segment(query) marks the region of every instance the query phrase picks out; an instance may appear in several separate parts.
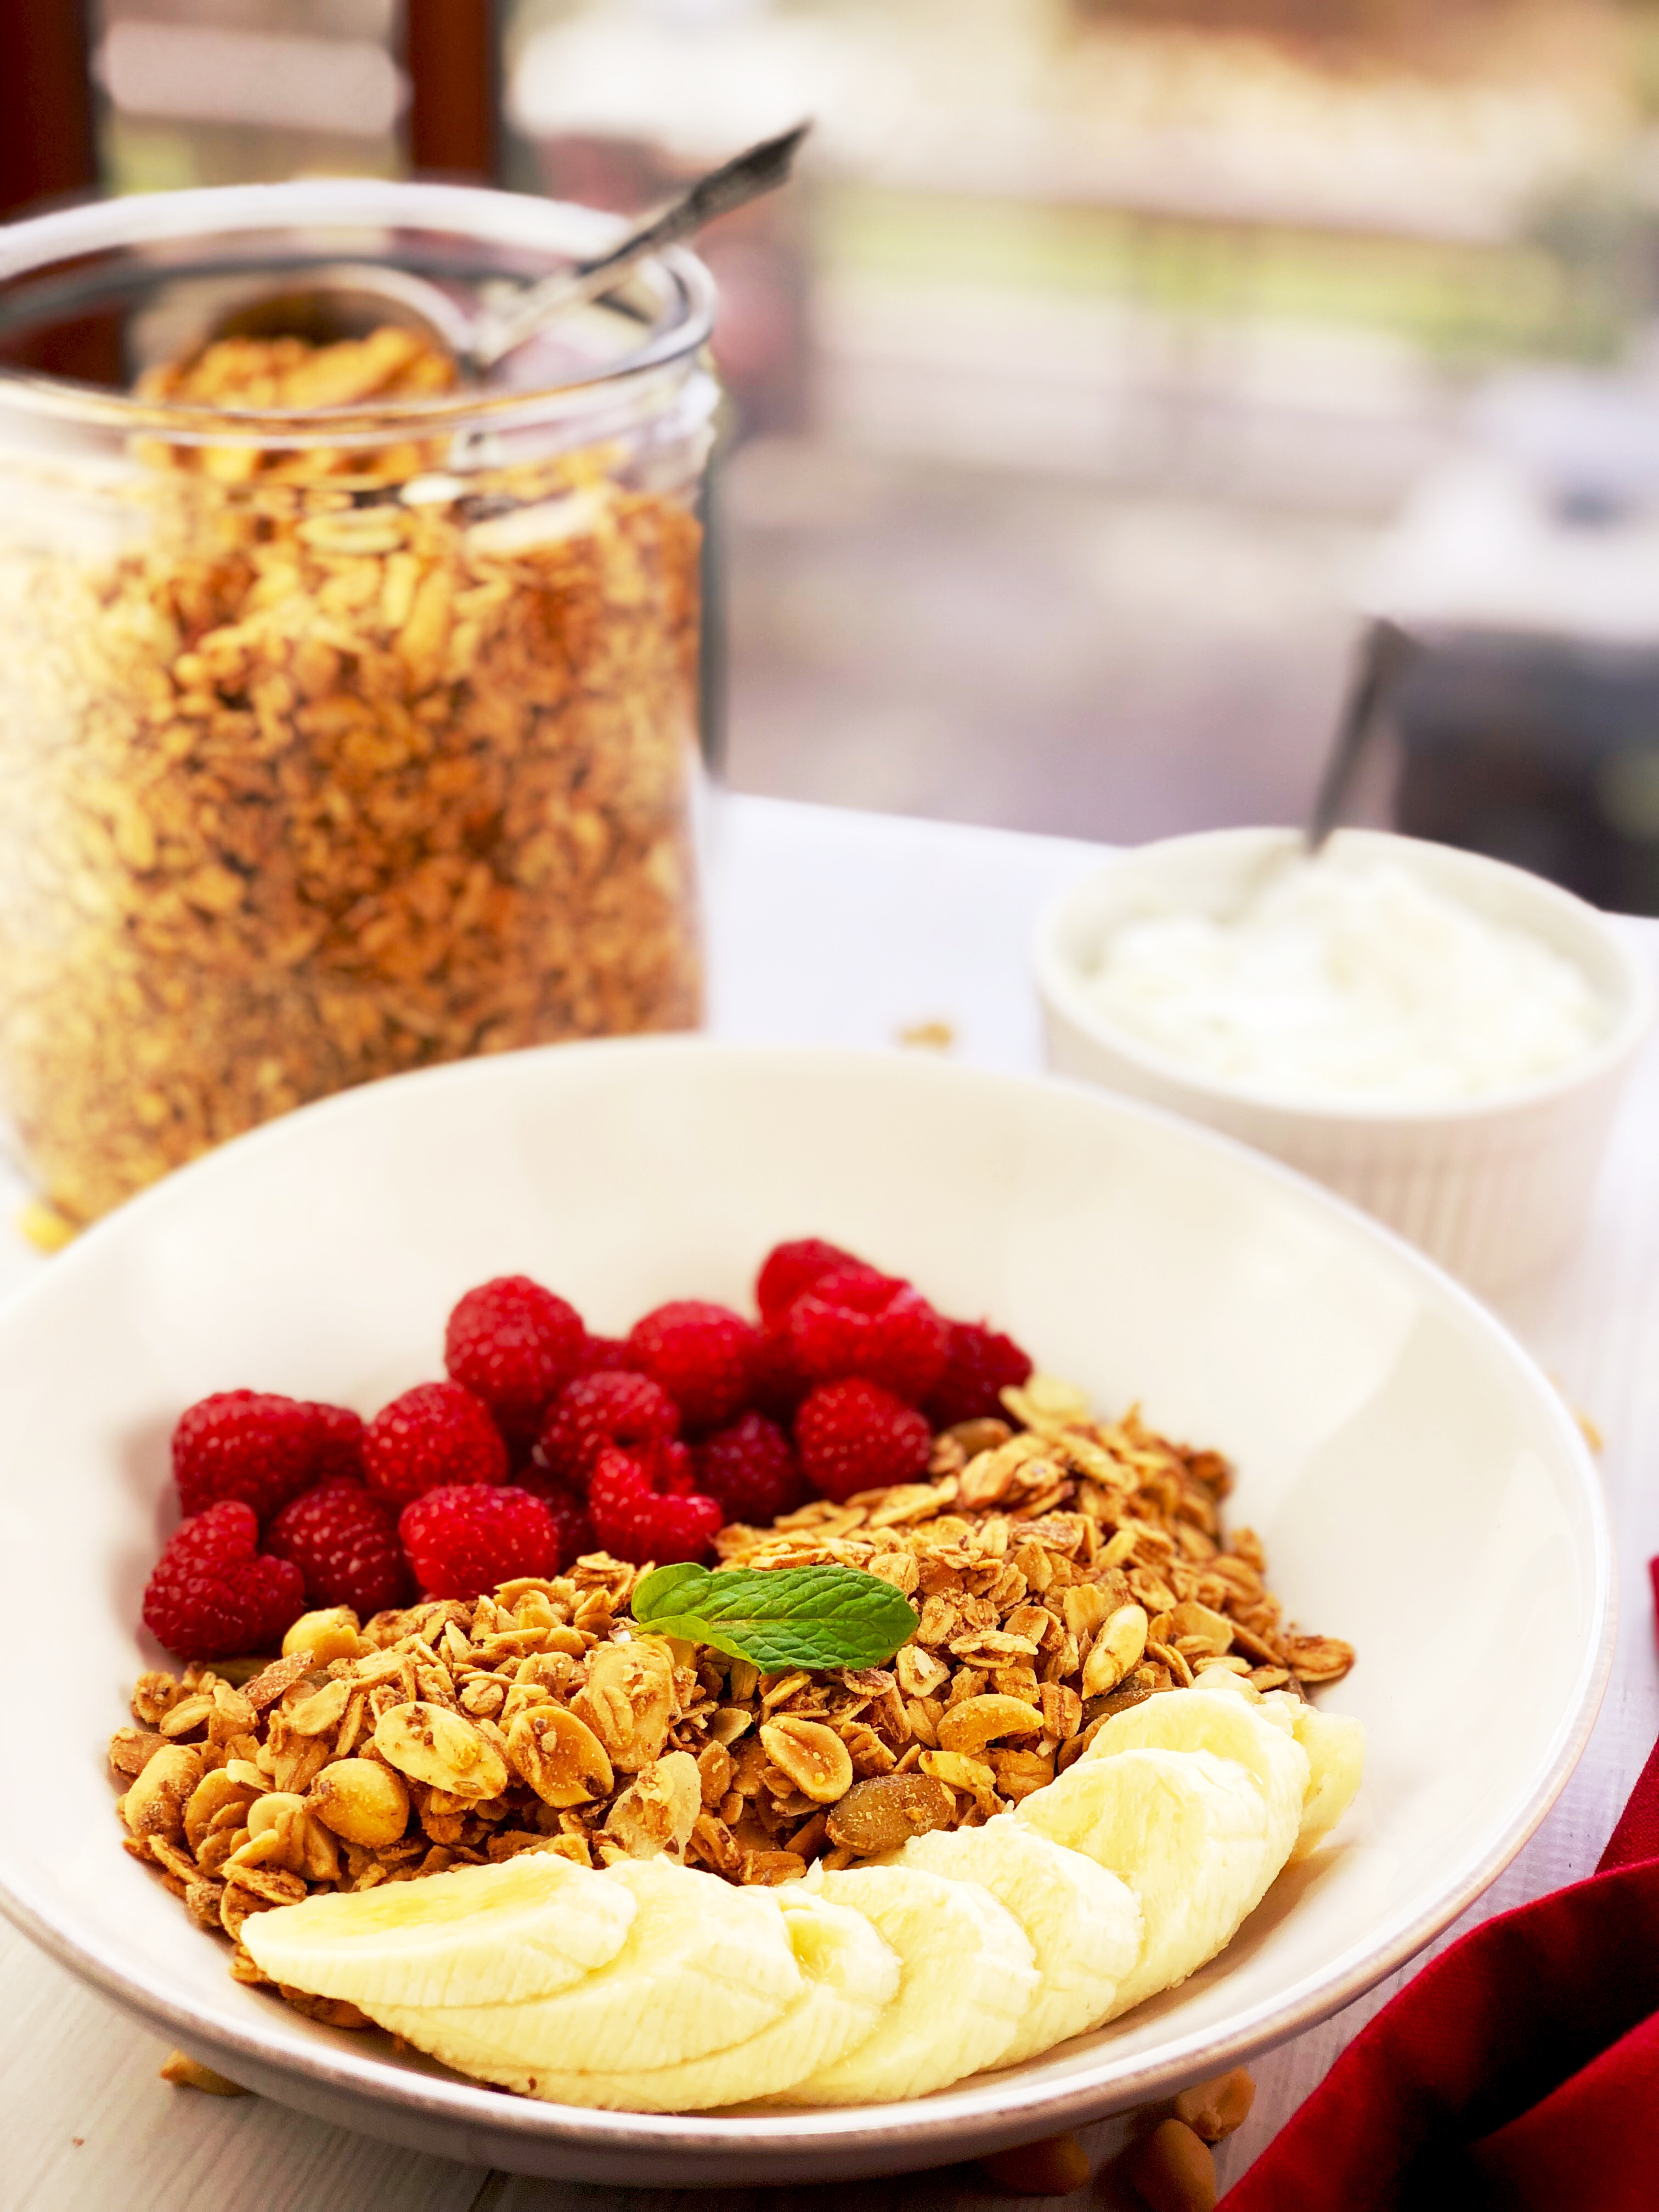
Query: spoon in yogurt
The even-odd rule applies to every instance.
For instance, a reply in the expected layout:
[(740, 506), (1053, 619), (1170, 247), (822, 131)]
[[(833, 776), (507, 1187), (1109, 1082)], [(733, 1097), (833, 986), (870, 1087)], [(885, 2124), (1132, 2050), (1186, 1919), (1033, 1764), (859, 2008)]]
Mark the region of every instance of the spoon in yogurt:
[(1310, 858), (1318, 854), (1338, 823), (1365, 746), (1382, 708), (1418, 647), (1410, 635), (1386, 617), (1374, 621), (1364, 641), (1354, 675), (1347, 692), (1304, 836), (1303, 855)]
[(1341, 819), (1359, 763), (1381, 713), (1399, 678), (1417, 653), (1417, 643), (1407, 632), (1385, 617), (1375, 620), (1363, 640), (1322, 773), (1311, 811), (1300, 832), (1289, 828), (1234, 890), (1216, 919), (1234, 923), (1243, 919), (1280, 880), (1316, 860)]

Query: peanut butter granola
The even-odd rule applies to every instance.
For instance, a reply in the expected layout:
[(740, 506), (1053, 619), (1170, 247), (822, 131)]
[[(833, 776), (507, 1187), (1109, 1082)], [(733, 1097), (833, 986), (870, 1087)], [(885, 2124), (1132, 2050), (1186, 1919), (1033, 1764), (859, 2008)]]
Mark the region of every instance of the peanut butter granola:
[[(1285, 1627), (1254, 1534), (1221, 1530), (1228, 1463), (1152, 1434), (1133, 1412), (1115, 1424), (1091, 1419), (1081, 1393), (1039, 1376), (1003, 1396), (1012, 1419), (970, 1421), (937, 1437), (928, 1480), (805, 1507), (766, 1528), (728, 1526), (716, 1540), (722, 1563), (764, 1570), (829, 1562), (878, 1575), (913, 1602), (918, 1626), (890, 1666), (763, 1675), (751, 1662), (635, 1631), (627, 1607), (645, 1569), (594, 1553), (553, 1578), (519, 1580), (474, 1601), (434, 1601), (359, 1622), (344, 1608), (297, 1621), (279, 1658), (143, 1674), (110, 1749), (131, 1854), (155, 1866), (198, 1922), (231, 1938), (237, 1978), (265, 1979), (238, 1939), (248, 1916), (327, 1889), (356, 1890), (543, 1850), (592, 1867), (664, 1854), (740, 1883), (773, 1884), (868, 1859), (929, 1830), (979, 1824), (1054, 1779), (1114, 1713), (1218, 1668), (1293, 1693), (1340, 1679), (1354, 1660), (1348, 1644)], [(350, 2004), (283, 1991), (301, 2010), (339, 2026), (366, 2024)]]

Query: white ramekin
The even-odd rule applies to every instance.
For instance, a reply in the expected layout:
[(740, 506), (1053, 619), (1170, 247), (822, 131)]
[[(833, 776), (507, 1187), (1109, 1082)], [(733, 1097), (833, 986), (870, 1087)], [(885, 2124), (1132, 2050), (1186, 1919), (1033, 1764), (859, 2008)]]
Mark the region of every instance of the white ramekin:
[(1583, 1225), (1618, 1095), (1654, 1016), (1654, 979), (1638, 953), (1595, 908), (1540, 878), (1479, 855), (1377, 831), (1344, 830), (1332, 842), (1334, 858), (1364, 862), (1386, 856), (1437, 890), (1495, 921), (1528, 930), (1578, 965), (1608, 1005), (1610, 1023), (1601, 1043), (1555, 1076), (1476, 1102), (1438, 1106), (1309, 1103), (1255, 1086), (1227, 1084), (1183, 1065), (1119, 1025), (1091, 1000), (1085, 983), (1111, 931), (1155, 913), (1231, 913), (1281, 863), (1298, 834), (1284, 829), (1248, 829), (1190, 835), (1124, 852), (1053, 900), (1038, 923), (1033, 954), (1052, 1067), (1163, 1105), (1239, 1138), (1315, 1177), (1395, 1227), (1473, 1288), (1489, 1295), (1506, 1289), (1560, 1257)]

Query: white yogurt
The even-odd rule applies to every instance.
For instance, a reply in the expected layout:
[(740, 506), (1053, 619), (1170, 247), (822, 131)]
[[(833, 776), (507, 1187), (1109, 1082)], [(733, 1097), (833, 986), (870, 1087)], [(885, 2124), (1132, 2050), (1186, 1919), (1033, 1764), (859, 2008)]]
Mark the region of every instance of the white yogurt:
[(1393, 862), (1341, 866), (1328, 854), (1282, 866), (1241, 910), (1221, 921), (1196, 913), (1153, 916), (1123, 925), (1109, 938), (1088, 987), (1097, 1007), (1145, 1042), (1206, 1076), (1275, 1093), (1322, 1100), (1432, 1104), (1482, 1098), (1551, 1075), (1588, 1053), (1607, 1032), (1610, 1014), (1578, 967), (1528, 932), (1496, 923), (1435, 890)]

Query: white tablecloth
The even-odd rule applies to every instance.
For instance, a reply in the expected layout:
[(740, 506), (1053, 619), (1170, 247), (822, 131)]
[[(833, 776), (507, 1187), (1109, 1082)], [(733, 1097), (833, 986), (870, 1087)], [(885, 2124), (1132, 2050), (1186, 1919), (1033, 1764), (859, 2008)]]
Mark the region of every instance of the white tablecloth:
[[(1039, 1027), (1024, 951), (1036, 912), (1052, 892), (1097, 861), (1096, 848), (1064, 841), (728, 797), (714, 805), (708, 829), (712, 1030), (721, 1038), (897, 1045), (904, 1030), (946, 1023), (962, 1059), (1014, 1071), (1040, 1066)], [(165, 2050), (1, 1923), (0, 2212), (662, 2212), (709, 2205), (701, 2193), (605, 2190), (511, 2178), (390, 2148), (253, 2098), (227, 2101), (167, 2087), (155, 2075)], [(1613, 1680), (1589, 1751), (1552, 1815), (1462, 1925), (1589, 1872), (1659, 1728), (1659, 1686), (1644, 1564), (1659, 1540), (1659, 1045), (1634, 1081), (1614, 1139), (1590, 1236), (1566, 1267), (1506, 1309), (1506, 1319), (1606, 1439), (1601, 1465), (1621, 1559), (1621, 1627)], [(1405, 1975), (1257, 2063), (1255, 2112), (1224, 2154), (1223, 2179), (1234, 2179), (1322, 2075), (1338, 2051)], [(860, 2212), (945, 2212), (990, 2201), (972, 2168), (859, 2185)], [(0, 1297), (49, 1266), (9, 1231), (24, 1192), (0, 1170)], [(844, 2189), (721, 2194), (728, 2212), (841, 2212)], [(1627, 924), (1659, 966), (1659, 924)]]

